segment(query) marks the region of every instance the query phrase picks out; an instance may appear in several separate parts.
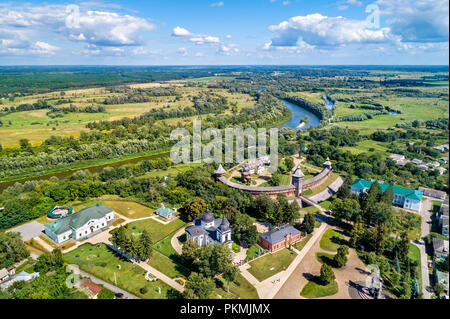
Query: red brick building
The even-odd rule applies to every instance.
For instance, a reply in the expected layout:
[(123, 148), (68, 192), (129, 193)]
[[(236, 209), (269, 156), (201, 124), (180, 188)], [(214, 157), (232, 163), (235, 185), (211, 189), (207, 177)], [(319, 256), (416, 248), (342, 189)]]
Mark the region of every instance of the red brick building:
[(297, 229), (290, 225), (287, 224), (282, 226), (275, 228), (259, 236), (259, 244), (264, 248), (272, 252), (276, 251), (289, 246), (298, 242), (301, 238), (301, 233)]

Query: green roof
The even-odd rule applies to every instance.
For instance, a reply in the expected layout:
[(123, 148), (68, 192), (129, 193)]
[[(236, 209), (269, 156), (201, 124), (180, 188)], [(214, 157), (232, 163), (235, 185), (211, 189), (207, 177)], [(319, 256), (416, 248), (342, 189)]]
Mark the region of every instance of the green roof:
[(168, 218), (175, 212), (172, 209), (163, 207), (161, 207), (156, 210), (156, 212), (157, 214), (166, 218)]
[[(414, 190), (398, 186), (393, 185), (392, 188), (394, 194), (405, 196), (407, 198), (421, 201), (423, 195), (423, 191)], [(356, 179), (351, 186), (354, 187), (362, 189), (368, 188), (369, 190), (370, 188), (374, 182), (365, 180), (366, 179)], [(381, 183), (379, 183), (380, 188), (383, 193), (392, 185)]]
[(60, 234), (68, 231), (73, 228), (78, 228), (82, 226), (92, 219), (98, 219), (104, 217), (108, 213), (113, 210), (101, 204), (97, 204), (91, 207), (85, 208), (81, 210), (77, 213), (67, 216), (55, 221), (45, 225), (45, 227), (52, 231), (52, 232), (56, 234)]

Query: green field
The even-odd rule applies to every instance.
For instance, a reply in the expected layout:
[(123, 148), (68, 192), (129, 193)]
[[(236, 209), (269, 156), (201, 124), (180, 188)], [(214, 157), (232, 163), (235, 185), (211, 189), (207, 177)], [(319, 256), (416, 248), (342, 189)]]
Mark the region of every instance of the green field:
[[(70, 264), (76, 264), (83, 270), (91, 274), (112, 284), (115, 284), (114, 273), (116, 274), (117, 286), (130, 292), (142, 298), (155, 299), (165, 299), (170, 298), (172, 288), (163, 282), (159, 280), (151, 282), (144, 278), (146, 271), (140, 267), (119, 257), (104, 244), (91, 245), (87, 243), (70, 252), (63, 255), (64, 261)], [(139, 290), (144, 287), (148, 289), (147, 293), (143, 294)], [(158, 288), (161, 288), (161, 294), (158, 293)], [(118, 267), (120, 264), (120, 270)]]
[(260, 281), (262, 281), (280, 272), (281, 271), (286, 270), (291, 263), (297, 255), (296, 253), (286, 248), (274, 253), (269, 253), (249, 263), (251, 267), (248, 270), (254, 277)]
[(189, 277), (190, 271), (186, 268), (175, 262), (171, 259), (157, 251), (154, 251), (148, 263), (151, 266), (173, 279), (178, 277), (187, 278)]
[(106, 206), (112, 209), (116, 212), (128, 218), (132, 219), (136, 219), (145, 217), (149, 217), (153, 215), (155, 210), (138, 203), (130, 201), (117, 201), (110, 200), (106, 201), (102, 201), (101, 203)]
[[(34, 145), (40, 145), (42, 141), (53, 135), (78, 137), (81, 131), (87, 131), (86, 124), (90, 122), (105, 120), (117, 120), (127, 117), (132, 118), (140, 115), (152, 109), (162, 108), (170, 105), (167, 110), (183, 108), (194, 105), (190, 97), (206, 91), (211, 91), (218, 95), (226, 97), (230, 103), (236, 103), (239, 109), (252, 106), (256, 102), (248, 94), (236, 93), (230, 93), (224, 89), (211, 89), (195, 87), (180, 87), (175, 88), (183, 96), (178, 100), (171, 96), (154, 97), (151, 102), (118, 104), (112, 105), (104, 105), (107, 112), (95, 113), (66, 113), (63, 117), (53, 119), (46, 115), (49, 109), (44, 109), (11, 113), (0, 117), (4, 125), (0, 127), (0, 143), (4, 146), (17, 146), (20, 139), (26, 138)], [(76, 106), (84, 107), (91, 104), (103, 105), (103, 100), (109, 96), (119, 96), (123, 93), (107, 93), (104, 88), (68, 90), (63, 98), (70, 98)], [(59, 91), (46, 94), (41, 94), (15, 98), (15, 102), (5, 102), (3, 106), (16, 106), (26, 103), (33, 103), (45, 98), (51, 104), (59, 99)], [(178, 121), (187, 119), (176, 118), (164, 120), (175, 125)], [(66, 108), (71, 103), (58, 105)]]
[(156, 221), (152, 219), (149, 219), (137, 221), (127, 224), (127, 234), (133, 234), (137, 235), (141, 233), (144, 229), (147, 230), (151, 237), (152, 241), (156, 243), (170, 234), (174, 232), (185, 225), (185, 222), (178, 218), (165, 225)]
[[(385, 129), (390, 127), (394, 127), (396, 123), (415, 120), (428, 120), (445, 117), (449, 117), (448, 100), (432, 97), (415, 97), (399, 96), (392, 92), (387, 93), (377, 89), (374, 90), (367, 91), (363, 90), (357, 91), (350, 97), (372, 97), (373, 102), (382, 104), (396, 110), (400, 110), (402, 114), (394, 115), (377, 115), (372, 119), (361, 121), (346, 121), (334, 123), (331, 125), (357, 129), (361, 130), (364, 134), (369, 134), (378, 129)], [(334, 112), (335, 117), (343, 116), (353, 114), (359, 114), (368, 112), (371, 110), (348, 107), (353, 103), (339, 101)], [(448, 94), (448, 89), (439, 87), (433, 88), (426, 88), (413, 88), (419, 89), (425, 92), (439, 90), (444, 93)], [(443, 86), (448, 85), (448, 81), (433, 81), (428, 83), (437, 86)], [(348, 97), (348, 95), (336, 93), (334, 97)], [(356, 102), (352, 104), (362, 104)]]

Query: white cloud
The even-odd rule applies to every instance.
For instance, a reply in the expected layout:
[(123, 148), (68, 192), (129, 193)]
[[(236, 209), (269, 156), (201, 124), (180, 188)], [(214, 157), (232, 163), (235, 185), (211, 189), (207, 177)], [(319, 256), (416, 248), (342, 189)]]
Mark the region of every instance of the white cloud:
[(353, 5), (361, 6), (362, 4), (362, 2), (358, 0), (347, 0), (346, 3)]
[(55, 51), (59, 50), (59, 48), (55, 46), (49, 44), (45, 42), (39, 41), (37, 41), (33, 46), (32, 45), (33, 49), (40, 53), (45, 54), (54, 54), (54, 50)]
[(224, 2), (222, 1), (218, 2), (216, 2), (211, 4), (210, 7), (220, 7), (224, 6)]
[[(0, 9), (0, 30), (9, 35), (1, 38), (14, 40), (7, 44), (12, 50), (19, 43), (26, 44), (30, 54), (36, 53), (49, 54), (55, 51), (56, 46), (40, 41), (33, 40), (41, 34), (50, 35), (54, 33), (60, 38), (86, 44), (86, 53), (96, 53), (99, 48), (92, 49), (89, 45), (94, 45), (98, 47), (111, 47), (136, 46), (141, 43), (140, 32), (154, 29), (155, 25), (140, 17), (108, 11), (98, 11), (90, 10), (82, 5), (78, 6), (73, 5), (69, 8), (63, 5), (46, 5), (38, 6), (26, 5), (20, 6), (2, 5)], [(118, 52), (121, 50), (110, 49), (109, 52)], [(22, 54), (25, 52), (17, 52)]]
[(174, 36), (191, 36), (191, 33), (186, 29), (178, 26), (173, 29), (172, 34)]
[(399, 0), (395, 1), (379, 0), (375, 3), (380, 6), (381, 14), (387, 17), (387, 23), (391, 28), (392, 33), (401, 36), (403, 42), (449, 42), (449, 4), (448, 0)]
[(132, 52), (133, 55), (157, 55), (161, 54), (161, 51), (157, 50), (145, 49), (147, 48), (141, 47), (137, 47), (133, 49)]
[(196, 34), (192, 34), (191, 32), (184, 28), (178, 26), (174, 28), (172, 32), (172, 36), (183, 37), (189, 38), (189, 41), (195, 43), (199, 45), (206, 44), (219, 44), (221, 40), (217, 37), (208, 35)]
[(383, 28), (376, 30), (370, 30), (366, 28), (366, 22), (358, 20), (351, 20), (340, 16), (336, 17), (329, 17), (317, 13), (304, 16), (291, 17), (288, 21), (284, 21), (277, 25), (271, 25), (268, 29), (277, 35), (272, 39), (271, 46), (296, 46), (300, 43), (304, 42), (309, 45), (318, 46), (336, 46), (354, 43), (379, 43), (394, 40), (388, 28)]
[(239, 53), (240, 50), (236, 47), (238, 45), (233, 44), (228, 46), (221, 44), (223, 45), (220, 45), (217, 52), (220, 54), (225, 55), (231, 55)]
[(226, 39), (231, 39), (232, 37), (232, 36), (228, 34), (227, 36), (226, 34)]

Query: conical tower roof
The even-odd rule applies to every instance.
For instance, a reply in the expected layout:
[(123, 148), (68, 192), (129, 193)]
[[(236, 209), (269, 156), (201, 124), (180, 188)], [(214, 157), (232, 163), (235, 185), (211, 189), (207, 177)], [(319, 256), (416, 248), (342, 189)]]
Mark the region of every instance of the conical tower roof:
[(222, 175), (226, 173), (226, 172), (222, 165), (220, 163), (217, 169), (216, 169), (214, 173), (217, 175)]
[(300, 165), (298, 165), (296, 169), (292, 175), (293, 177), (297, 177), (301, 178), (305, 176), (304, 175), (302, 171), (301, 170)]

